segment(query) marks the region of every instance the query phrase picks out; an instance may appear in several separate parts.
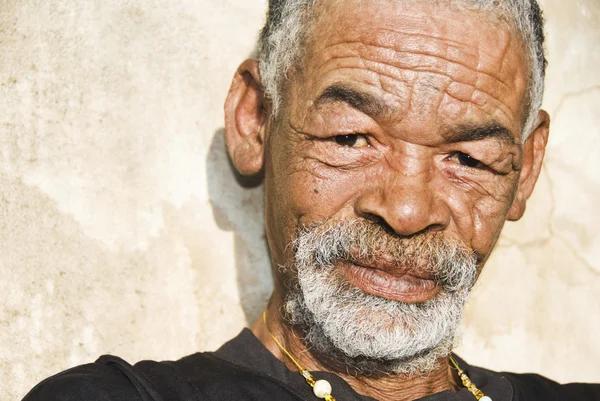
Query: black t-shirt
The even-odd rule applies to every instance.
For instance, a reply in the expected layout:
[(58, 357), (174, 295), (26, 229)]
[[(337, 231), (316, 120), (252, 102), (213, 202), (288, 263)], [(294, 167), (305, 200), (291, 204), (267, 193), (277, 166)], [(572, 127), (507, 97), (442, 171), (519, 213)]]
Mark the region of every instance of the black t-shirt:
[[(316, 401), (311, 388), (297, 372), (291, 371), (265, 348), (249, 329), (244, 329), (238, 336), (224, 345), (216, 352), (198, 353), (173, 362), (142, 361), (132, 366), (121, 359), (113, 356), (103, 356), (94, 363), (73, 368), (49, 378), (38, 384), (22, 401), (233, 401), (269, 400), (288, 401)], [(538, 375), (526, 374), (499, 373), (471, 366), (459, 359), (459, 363), (475, 384), (494, 401), (562, 401), (566, 400), (587, 401), (600, 401), (600, 384), (575, 384), (561, 385)], [(312, 372), (317, 379), (326, 379), (331, 383), (333, 390), (332, 394), (339, 401), (374, 401), (369, 397), (359, 395), (342, 378), (327, 372)], [(474, 396), (464, 388), (457, 392), (446, 391), (423, 398), (418, 401), (475, 401)]]

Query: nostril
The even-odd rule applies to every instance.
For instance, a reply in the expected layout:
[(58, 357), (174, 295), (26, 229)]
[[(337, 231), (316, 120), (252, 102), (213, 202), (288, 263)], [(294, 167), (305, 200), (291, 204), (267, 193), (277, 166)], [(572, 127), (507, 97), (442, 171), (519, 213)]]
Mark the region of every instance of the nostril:
[(383, 217), (373, 213), (364, 213), (360, 216), (365, 219), (378, 225), (382, 228), (388, 233), (395, 236), (400, 236), (408, 238), (429, 232), (441, 231), (445, 228), (443, 224), (431, 224), (423, 229), (408, 235), (399, 233), (394, 229), (392, 225), (387, 222)]
[(397, 234), (391, 225), (382, 217), (376, 214), (372, 213), (364, 213), (363, 216), (365, 219), (370, 221), (378, 225), (384, 229), (388, 233), (393, 235), (397, 235)]

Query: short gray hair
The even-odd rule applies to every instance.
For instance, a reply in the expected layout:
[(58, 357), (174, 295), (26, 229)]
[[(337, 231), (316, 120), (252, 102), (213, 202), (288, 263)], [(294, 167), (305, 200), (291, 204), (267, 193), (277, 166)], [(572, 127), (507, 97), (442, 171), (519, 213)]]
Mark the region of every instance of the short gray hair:
[[(277, 116), (282, 104), (282, 94), (289, 70), (302, 59), (302, 51), (311, 21), (308, 17), (317, 2), (316, 0), (270, 0), (266, 23), (260, 34), (258, 45), (258, 56), (262, 83), (266, 96), (272, 101), (273, 115)], [(527, 51), (530, 68), (528, 95), (526, 100), (527, 114), (523, 127), (523, 141), (527, 138), (533, 129), (543, 100), (545, 72), (547, 64), (544, 47), (544, 22), (541, 10), (536, 0), (447, 0), (448, 2), (467, 6), (498, 17), (506, 21), (521, 37)]]

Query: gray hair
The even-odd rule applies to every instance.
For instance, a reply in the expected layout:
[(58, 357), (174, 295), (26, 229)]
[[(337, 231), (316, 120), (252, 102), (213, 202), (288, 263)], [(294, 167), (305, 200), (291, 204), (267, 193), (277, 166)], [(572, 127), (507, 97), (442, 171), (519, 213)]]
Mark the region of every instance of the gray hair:
[[(262, 84), (266, 95), (272, 101), (273, 115), (277, 116), (282, 104), (282, 94), (289, 70), (301, 60), (303, 45), (309, 30), (311, 19), (307, 18), (317, 2), (316, 0), (270, 0), (266, 23), (260, 34), (258, 45), (258, 54)], [(537, 115), (541, 107), (543, 97), (545, 72), (547, 64), (544, 47), (544, 20), (537, 0), (446, 0), (454, 4), (464, 5), (500, 18), (506, 21), (521, 37), (528, 55), (530, 71), (528, 94), (526, 101), (527, 115), (522, 128), (523, 141), (529, 136), (537, 120)]]

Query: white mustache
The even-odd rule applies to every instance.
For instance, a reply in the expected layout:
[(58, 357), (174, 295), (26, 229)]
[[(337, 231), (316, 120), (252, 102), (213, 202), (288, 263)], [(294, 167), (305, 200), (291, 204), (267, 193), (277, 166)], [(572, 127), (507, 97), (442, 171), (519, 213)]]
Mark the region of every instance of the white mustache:
[(364, 220), (352, 220), (350, 221), (330, 221), (301, 228), (293, 245), (297, 263), (309, 263), (318, 268), (331, 268), (339, 261), (362, 264), (373, 264), (382, 263), (388, 266), (396, 266), (401, 269), (427, 273), (447, 292), (453, 293), (464, 289), (471, 290), (477, 278), (477, 258), (474, 252), (456, 241), (446, 238), (443, 233), (424, 233), (406, 238), (394, 235), (375, 223)]

